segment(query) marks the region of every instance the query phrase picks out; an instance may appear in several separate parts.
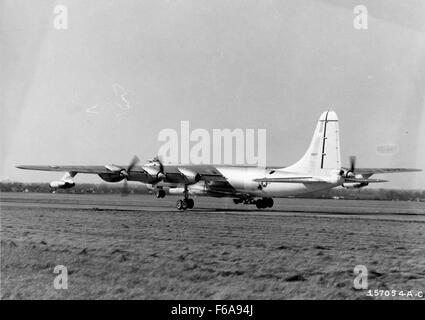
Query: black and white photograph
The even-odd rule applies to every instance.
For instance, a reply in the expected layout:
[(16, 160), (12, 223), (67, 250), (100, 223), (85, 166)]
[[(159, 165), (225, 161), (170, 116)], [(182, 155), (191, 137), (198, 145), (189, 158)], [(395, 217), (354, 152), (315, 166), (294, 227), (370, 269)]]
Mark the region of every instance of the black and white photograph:
[(159, 308), (168, 319), (201, 318), (261, 318), (262, 312), (256, 303), (267, 300), (425, 300), (425, 1), (421, 0), (43, 0), (0, 0), (0, 241), (0, 300), (116, 300), (169, 301)]

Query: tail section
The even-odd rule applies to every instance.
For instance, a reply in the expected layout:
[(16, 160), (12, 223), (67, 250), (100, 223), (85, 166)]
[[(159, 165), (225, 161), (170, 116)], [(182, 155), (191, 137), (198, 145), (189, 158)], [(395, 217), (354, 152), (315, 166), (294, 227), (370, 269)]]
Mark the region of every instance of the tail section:
[(340, 156), (339, 127), (337, 114), (333, 111), (326, 111), (320, 116), (309, 147), (307, 151), (301, 159), (293, 165), (283, 169), (287, 171), (303, 173), (318, 174), (324, 169), (341, 169)]

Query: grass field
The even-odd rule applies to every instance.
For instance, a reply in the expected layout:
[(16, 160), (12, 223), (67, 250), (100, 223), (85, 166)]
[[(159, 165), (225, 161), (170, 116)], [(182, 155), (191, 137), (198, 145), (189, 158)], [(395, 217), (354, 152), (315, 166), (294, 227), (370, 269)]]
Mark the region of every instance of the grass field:
[[(262, 299), (347, 299), (368, 298), (365, 291), (353, 290), (354, 266), (361, 264), (369, 269), (369, 289), (408, 290), (425, 290), (425, 215), (424, 204), (381, 203), (362, 201), (357, 202), (283, 199), (277, 201), (275, 210), (260, 212), (246, 207), (230, 205), (227, 200), (200, 200), (198, 207), (203, 209), (178, 213), (173, 208), (174, 197), (151, 210), (153, 198), (145, 196), (123, 200), (131, 207), (120, 207), (121, 198), (66, 196), (57, 198), (53, 195), (39, 196), (3, 196), (1, 212), (1, 299), (8, 299)], [(57, 264), (67, 266), (69, 277), (67, 290), (56, 290), (53, 286), (55, 275), (52, 271)], [(210, 207), (218, 204), (225, 209), (214, 211)], [(43, 207), (43, 201), (50, 206)], [(83, 202), (83, 209), (77, 206)]]

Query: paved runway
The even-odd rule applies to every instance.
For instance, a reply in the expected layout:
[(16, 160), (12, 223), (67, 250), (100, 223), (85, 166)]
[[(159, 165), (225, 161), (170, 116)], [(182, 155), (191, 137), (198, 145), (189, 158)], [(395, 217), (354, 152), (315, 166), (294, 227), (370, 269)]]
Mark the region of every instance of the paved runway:
[[(330, 215), (336, 217), (346, 216), (351, 217), (358, 216), (363, 218), (384, 219), (419, 220), (425, 221), (425, 202), (391, 201), (380, 201), (313, 199), (300, 199), (290, 198), (276, 199), (273, 208), (259, 210), (253, 205), (234, 204), (232, 199), (225, 199), (205, 197), (196, 197), (195, 202), (195, 208), (187, 211), (203, 213), (226, 212), (230, 214), (273, 215)], [(0, 197), (1, 207), (46, 208), (108, 210), (129, 210), (144, 212), (167, 211), (179, 213), (174, 206), (179, 197), (175, 196), (168, 196), (163, 199), (158, 199), (152, 195), (134, 195), (124, 196), (113, 194), (104, 194), (94, 195), (61, 193), (63, 194), (37, 193), (1, 193)]]

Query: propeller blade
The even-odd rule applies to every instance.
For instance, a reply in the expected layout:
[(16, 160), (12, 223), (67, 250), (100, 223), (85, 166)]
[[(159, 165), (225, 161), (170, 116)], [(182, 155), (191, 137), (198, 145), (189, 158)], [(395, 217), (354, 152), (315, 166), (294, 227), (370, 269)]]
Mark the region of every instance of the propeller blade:
[(136, 166), (139, 162), (140, 161), (138, 157), (135, 155), (132, 160), (127, 169), (127, 172), (130, 172), (134, 166)]
[(350, 156), (350, 171), (354, 173), (355, 169), (356, 160), (356, 156)]
[(128, 179), (130, 171), (140, 162), (139, 158), (135, 155), (127, 168), (128, 169), (122, 170), (121, 174), (124, 176), (124, 182), (121, 194), (124, 196), (129, 194), (130, 192), (128, 184)]
[(163, 172), (164, 170), (164, 169), (161, 157), (158, 155), (156, 158), (158, 163), (160, 167), (160, 168), (159, 172), (162, 173), (165, 173)]
[(157, 178), (163, 180), (166, 178), (166, 175), (164, 171), (164, 166), (162, 161), (162, 157), (158, 155), (156, 158), (156, 160), (159, 165), (159, 170), (157, 174)]

